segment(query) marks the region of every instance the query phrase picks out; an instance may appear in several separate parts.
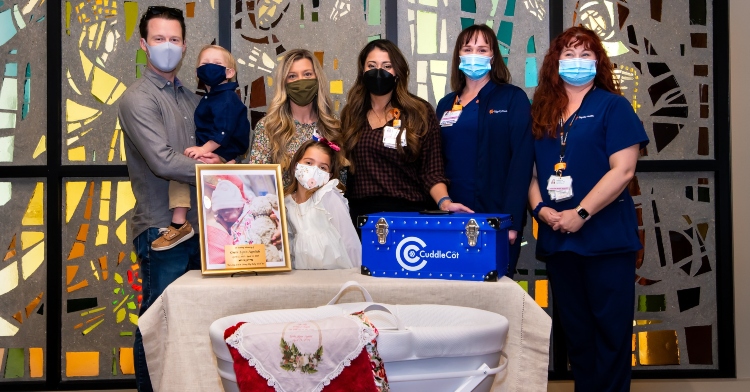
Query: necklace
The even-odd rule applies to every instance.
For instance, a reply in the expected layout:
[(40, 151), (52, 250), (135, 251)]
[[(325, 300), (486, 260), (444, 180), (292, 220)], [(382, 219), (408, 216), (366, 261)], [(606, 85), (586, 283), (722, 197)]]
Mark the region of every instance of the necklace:
[(390, 101), (383, 109), (383, 113), (384, 115), (382, 119), (381, 118), (376, 111), (372, 107), (368, 112), (368, 113), (372, 113), (375, 117), (377, 121), (377, 125), (384, 124), (388, 123), (387, 122), (387, 111), (390, 105)]

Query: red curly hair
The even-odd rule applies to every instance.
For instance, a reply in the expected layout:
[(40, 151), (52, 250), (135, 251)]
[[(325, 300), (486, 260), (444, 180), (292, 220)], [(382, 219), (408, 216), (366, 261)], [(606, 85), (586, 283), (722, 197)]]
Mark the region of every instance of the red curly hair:
[(568, 97), (563, 82), (558, 73), (560, 55), (566, 48), (582, 46), (593, 52), (597, 60), (596, 76), (593, 83), (596, 87), (613, 93), (620, 94), (620, 89), (613, 77), (613, 66), (598, 36), (592, 31), (584, 27), (570, 27), (554, 39), (544, 59), (539, 75), (539, 84), (535, 91), (531, 107), (532, 125), (532, 132), (536, 140), (547, 136), (556, 139), (556, 129), (558, 122), (563, 116), (568, 104)]

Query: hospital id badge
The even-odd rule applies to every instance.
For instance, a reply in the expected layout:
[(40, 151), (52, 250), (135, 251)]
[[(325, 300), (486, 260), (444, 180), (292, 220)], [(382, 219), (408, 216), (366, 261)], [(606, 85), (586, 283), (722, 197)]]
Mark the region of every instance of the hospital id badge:
[(440, 121), (440, 126), (443, 127), (448, 127), (453, 125), (456, 123), (462, 112), (461, 110), (456, 110), (458, 111), (446, 111), (443, 115)]
[[(385, 126), (383, 133), (383, 143), (385, 147), (395, 149), (396, 147), (396, 140), (401, 129), (389, 126)], [(404, 128), (401, 138), (400, 137), (401, 146), (404, 147), (407, 145), (406, 138), (406, 131)]]
[(551, 175), (548, 181), (547, 188), (550, 199), (558, 202), (562, 201), (567, 200), (573, 197), (572, 180), (572, 176), (563, 176)]

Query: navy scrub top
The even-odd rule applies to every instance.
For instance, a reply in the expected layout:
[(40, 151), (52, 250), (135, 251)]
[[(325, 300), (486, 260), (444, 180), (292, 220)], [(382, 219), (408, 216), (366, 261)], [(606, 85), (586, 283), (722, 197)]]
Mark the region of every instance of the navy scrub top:
[[(610, 169), (609, 158), (612, 154), (636, 144), (643, 148), (649, 141), (642, 124), (628, 101), (622, 96), (595, 87), (585, 98), (568, 134), (565, 160), (567, 167), (563, 175), (572, 176), (573, 198), (561, 202), (551, 201), (546, 189), (547, 181), (554, 172), (554, 165), (559, 162), (560, 148), (559, 136), (554, 139), (547, 137), (535, 141), (536, 167), (539, 187), (544, 203), (558, 211), (577, 208), (581, 201)], [(589, 256), (623, 253), (640, 250), (641, 246), (637, 233), (638, 226), (633, 202), (627, 187), (615, 200), (593, 216), (576, 233), (564, 234), (545, 224), (539, 224), (537, 255), (546, 256), (559, 252), (567, 251)]]
[(463, 107), (462, 113), (454, 125), (447, 127), (441, 127), (443, 154), (445, 162), (445, 176), (450, 180), (450, 195), (453, 202), (461, 203), (474, 210), (476, 172), (477, 166), (475, 158), (479, 136), (479, 126), (478, 105), (476, 98)]

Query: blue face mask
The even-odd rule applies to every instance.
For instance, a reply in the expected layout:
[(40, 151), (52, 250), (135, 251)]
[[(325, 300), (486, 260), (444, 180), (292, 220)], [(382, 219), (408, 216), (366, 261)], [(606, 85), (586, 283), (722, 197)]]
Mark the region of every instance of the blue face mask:
[(573, 86), (582, 86), (592, 81), (596, 75), (596, 60), (577, 58), (569, 59), (559, 60), (559, 74), (563, 81)]
[(216, 64), (209, 64), (211, 63), (202, 65), (196, 69), (197, 77), (206, 85), (210, 87), (215, 87), (227, 80), (226, 73), (227, 68), (223, 66)]
[(465, 75), (468, 79), (477, 80), (482, 79), (491, 69), (491, 57), (474, 54), (460, 56), (460, 63), (458, 67)]

